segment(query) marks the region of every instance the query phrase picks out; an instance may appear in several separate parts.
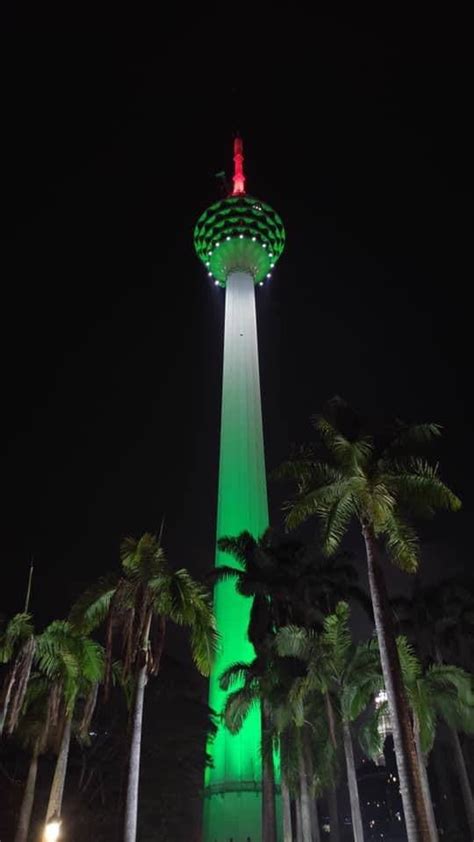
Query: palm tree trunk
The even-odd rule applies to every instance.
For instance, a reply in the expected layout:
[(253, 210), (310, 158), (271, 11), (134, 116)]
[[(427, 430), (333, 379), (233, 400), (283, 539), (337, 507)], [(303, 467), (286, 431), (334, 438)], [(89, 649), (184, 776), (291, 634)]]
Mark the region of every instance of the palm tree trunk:
[(270, 732), (270, 714), (268, 702), (263, 701), (261, 705), (262, 737), (262, 842), (276, 842), (277, 837), (276, 828), (275, 795), (275, 780), (273, 754)]
[(145, 660), (138, 674), (134, 703), (128, 777), (124, 827), (124, 842), (136, 842), (138, 806), (141, 744), (145, 687), (147, 682), (147, 664)]
[(310, 796), (307, 779), (307, 772), (304, 759), (303, 749), (300, 731), (302, 729), (297, 729), (297, 743), (298, 765), (300, 790), (301, 818), (302, 842), (312, 842), (311, 821)]
[(330, 834), (331, 842), (339, 842), (340, 838), (339, 816), (338, 811), (337, 791), (335, 784), (328, 790), (328, 802), (330, 821)]
[(432, 753), (437, 783), (438, 801), (440, 809), (443, 829), (443, 834), (449, 839), (456, 836), (457, 829), (457, 816), (455, 817), (451, 807), (453, 801), (451, 767), (446, 764), (445, 747), (436, 736), (434, 747)]
[(470, 834), (470, 839), (474, 841), (474, 802), (464, 757), (458, 733), (455, 729), (449, 728), (449, 732), (453, 750), (456, 770), (461, 787), (465, 808)]
[(39, 751), (39, 745), (37, 742), (33, 749), (30, 762), (29, 769), (22, 801), (17, 829), (15, 837), (15, 842), (27, 842), (30, 824), (32, 809), (34, 801), (37, 775)]
[(364, 842), (363, 826), (358, 787), (355, 765), (352, 738), (349, 722), (343, 722), (343, 740), (347, 771), (347, 776), (350, 801), (354, 842)]
[(54, 817), (59, 817), (61, 813), (63, 797), (67, 768), (71, 735), (72, 719), (72, 713), (65, 720), (59, 753), (57, 759), (51, 787), (46, 816), (46, 824)]
[(283, 842), (293, 842), (291, 811), (291, 802), (289, 788), (285, 777), (282, 773), (281, 780), (281, 793), (282, 801), (283, 823)]
[[(318, 812), (316, 800), (313, 792), (310, 792), (310, 801), (311, 823), (313, 842), (320, 842), (320, 833)], [(308, 742), (305, 742), (304, 756), (307, 773), (307, 778), (312, 782), (314, 774), (314, 769), (312, 753)]]
[(417, 758), (425, 803), (425, 807), (428, 818), (431, 836), (433, 842), (439, 842), (439, 838), (432, 800), (429, 781), (428, 774), (424, 759), (421, 743), (418, 717), (414, 714), (414, 731), (417, 753)]
[(430, 835), (419, 772), (416, 751), (401, 671), (392, 616), (378, 554), (378, 549), (373, 529), (370, 525), (363, 525), (362, 529), (366, 548), (370, 592), (380, 653), (383, 677), (388, 699), (393, 735), (408, 842), (430, 842)]
[(8, 682), (3, 704), (0, 713), (0, 737), (2, 736), (4, 728), (8, 713), (11, 696), (14, 685), (16, 679), (17, 665), (15, 664), (10, 678)]
[(296, 842), (303, 842), (302, 818), (301, 797), (302, 796), (298, 795), (295, 800), (296, 816)]
[[(332, 842), (339, 842), (340, 836), (339, 821), (337, 801), (337, 795), (335, 785), (328, 791), (328, 801), (330, 817), (331, 837)], [(337, 751), (336, 722), (330, 695), (327, 691), (325, 695), (326, 714), (328, 725), (330, 738), (335, 752)]]
[(319, 814), (318, 810), (317, 801), (314, 796), (311, 800), (311, 821), (313, 837), (313, 842), (321, 842), (321, 838), (319, 822)]

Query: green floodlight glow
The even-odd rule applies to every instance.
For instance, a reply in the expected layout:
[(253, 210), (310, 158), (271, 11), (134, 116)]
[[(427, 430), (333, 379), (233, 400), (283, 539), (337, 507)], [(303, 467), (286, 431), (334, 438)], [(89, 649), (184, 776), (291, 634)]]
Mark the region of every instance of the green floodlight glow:
[[(194, 233), (195, 248), (213, 282), (226, 288), (224, 347), (217, 526), (217, 537), (237, 535), (246, 530), (258, 538), (268, 526), (268, 509), (260, 391), (255, 286), (269, 276), (284, 247), (285, 233), (281, 219), (268, 205), (245, 194), (242, 143), (236, 138), (234, 149), (234, 190), (232, 195), (212, 205), (198, 220)], [(261, 842), (261, 719), (259, 707), (253, 707), (240, 732), (234, 736), (219, 722), (217, 732), (207, 747), (213, 765), (206, 769), (203, 842)], [(237, 593), (234, 581), (226, 580), (215, 586), (214, 607), (221, 645), (210, 679), (209, 705), (218, 715), (222, 712), (227, 693), (220, 688), (219, 675), (232, 663), (252, 660), (255, 652), (247, 637), (251, 600)], [(215, 565), (236, 566), (235, 560), (218, 550)]]
[(225, 285), (229, 274), (234, 271), (248, 271), (257, 283), (265, 278), (282, 253), (285, 241), (285, 234), (283, 224), (277, 213), (268, 205), (247, 195), (239, 195), (228, 197), (214, 204), (201, 215), (195, 227), (194, 240), (197, 254), (218, 280)]

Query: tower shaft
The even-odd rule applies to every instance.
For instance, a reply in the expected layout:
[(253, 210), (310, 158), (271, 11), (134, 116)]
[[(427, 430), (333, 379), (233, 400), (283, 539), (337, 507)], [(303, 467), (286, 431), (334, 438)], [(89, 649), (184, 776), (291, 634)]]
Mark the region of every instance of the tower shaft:
[[(248, 272), (233, 272), (227, 277), (226, 290), (224, 349), (217, 528), (217, 537), (236, 536), (246, 529), (257, 539), (268, 526), (268, 512), (261, 406), (254, 277)], [(233, 736), (221, 725), (209, 749), (215, 767), (207, 769), (204, 842), (248, 842), (261, 842), (261, 797), (260, 712), (255, 708), (248, 716), (239, 734)], [(219, 676), (225, 668), (236, 661), (250, 661), (254, 656), (254, 650), (247, 638), (251, 600), (236, 593), (234, 581), (228, 580), (217, 585), (215, 591), (215, 608), (217, 624), (221, 637), (221, 650), (214, 666), (210, 682), (210, 707), (219, 714), (223, 710), (226, 695), (219, 687)], [(235, 560), (218, 550), (215, 565), (235, 565)]]

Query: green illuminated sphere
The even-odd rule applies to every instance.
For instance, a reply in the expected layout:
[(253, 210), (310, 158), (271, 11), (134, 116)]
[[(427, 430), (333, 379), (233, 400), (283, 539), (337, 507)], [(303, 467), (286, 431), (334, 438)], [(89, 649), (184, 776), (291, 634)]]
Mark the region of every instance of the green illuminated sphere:
[(214, 204), (203, 213), (197, 222), (194, 233), (194, 241), (196, 252), (214, 278), (225, 286), (228, 275), (235, 271), (249, 272), (257, 283), (270, 274), (284, 247), (285, 233), (281, 219), (270, 206), (248, 195), (237, 195), (228, 197)]

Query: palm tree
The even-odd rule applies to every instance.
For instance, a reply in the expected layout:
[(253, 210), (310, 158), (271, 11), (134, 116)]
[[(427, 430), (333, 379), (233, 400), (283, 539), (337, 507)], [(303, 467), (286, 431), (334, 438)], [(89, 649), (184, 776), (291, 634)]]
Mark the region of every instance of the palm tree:
[(204, 675), (208, 675), (217, 645), (217, 638), (210, 594), (202, 585), (195, 581), (185, 569), (172, 570), (157, 537), (146, 532), (140, 539), (127, 538), (122, 543), (120, 550), (122, 569), (120, 574), (101, 581), (81, 598), (73, 609), (72, 620), (82, 628), (90, 630), (107, 619), (107, 647), (106, 682), (110, 679), (113, 656), (113, 643), (116, 630), (121, 632), (123, 651), (123, 673), (133, 681), (133, 697), (129, 765), (124, 827), (124, 842), (135, 842), (137, 829), (138, 799), (142, 728), (145, 689), (149, 676), (158, 674), (164, 645), (166, 625), (169, 620), (189, 628), (193, 659), (199, 671)]
[[(308, 767), (307, 746), (308, 733), (301, 734), (307, 723), (304, 708), (300, 700), (293, 704), (290, 693), (295, 676), (295, 665), (287, 659), (278, 658), (270, 642), (265, 651), (248, 664), (240, 662), (232, 665), (223, 672), (220, 678), (221, 688), (229, 691), (223, 713), (225, 725), (234, 734), (241, 729), (246, 717), (256, 704), (267, 710), (266, 727), (267, 740), (262, 745), (263, 769), (263, 793), (273, 790), (273, 765), (265, 761), (273, 754), (272, 744), (278, 740), (282, 748), (281, 761), (281, 781), (283, 816), (284, 842), (292, 842), (292, 826), (290, 802), (291, 793), (296, 792), (300, 828), (303, 842), (312, 842), (318, 831), (316, 807), (312, 799), (312, 776)], [(263, 839), (272, 838), (273, 830), (271, 814), (263, 828)], [(236, 684), (241, 685), (232, 690)]]
[[(240, 732), (247, 715), (256, 704), (260, 707), (262, 724), (262, 741), (261, 745), (262, 767), (262, 842), (276, 842), (275, 785), (275, 773), (273, 755), (275, 730), (273, 726), (271, 698), (278, 680), (270, 647), (261, 652), (251, 663), (236, 663), (227, 668), (219, 677), (222, 690), (229, 691), (237, 682), (243, 685), (228, 694), (222, 716), (225, 725), (232, 734)], [(287, 804), (284, 799), (283, 810), (287, 810)], [(284, 814), (284, 823), (288, 821), (288, 816)]]
[(458, 730), (470, 734), (474, 733), (474, 678), (457, 666), (445, 664), (433, 664), (424, 671), (413, 649), (404, 637), (399, 637), (398, 642), (402, 670), (408, 697), (413, 713), (415, 738), (420, 771), (433, 839), (437, 841), (437, 829), (433, 810), (426, 765), (428, 756), (433, 746), (438, 721), (444, 721), (448, 726), (450, 734), (456, 736), (452, 741), (454, 761), (463, 795), (470, 832), (474, 837), (474, 813), (471, 788), (459, 739)]
[[(304, 698), (318, 692), (324, 697), (328, 713), (329, 731), (334, 748), (336, 748), (336, 725), (334, 709), (341, 723), (355, 842), (363, 842), (364, 838), (354, 758), (351, 725), (367, 707), (382, 684), (379, 654), (372, 641), (357, 646), (352, 643), (349, 627), (349, 606), (342, 601), (336, 607), (336, 611), (325, 618), (323, 630), (319, 635), (304, 628), (289, 626), (280, 630), (276, 639), (277, 650), (280, 655), (298, 658), (305, 664), (306, 673), (292, 692)], [(327, 705), (332, 705), (329, 712)]]
[[(214, 583), (231, 578), (236, 580), (236, 588), (241, 595), (253, 598), (248, 631), (248, 636), (257, 654), (264, 652), (269, 640), (280, 626), (290, 622), (320, 626), (325, 613), (342, 598), (353, 598), (367, 608), (367, 597), (357, 584), (357, 573), (347, 555), (338, 554), (330, 558), (323, 556), (317, 545), (307, 546), (301, 542), (292, 540), (279, 541), (270, 528), (257, 540), (247, 531), (238, 536), (221, 538), (218, 543), (220, 549), (234, 557), (240, 567), (224, 566), (215, 569), (210, 576)], [(263, 826), (268, 828), (270, 819), (267, 815), (267, 798), (272, 798), (268, 803), (269, 815), (274, 816), (274, 799), (264, 781), (263, 794)], [(261, 711), (262, 721), (262, 733), (268, 728), (267, 713), (264, 706)]]
[[(461, 662), (471, 663), (472, 642), (474, 637), (474, 601), (472, 593), (472, 582), (456, 577), (450, 577), (433, 586), (422, 587), (418, 581), (415, 585), (411, 598), (399, 597), (392, 601), (400, 629), (407, 634), (424, 663), (434, 662), (441, 667), (446, 664), (449, 657), (453, 656)], [(464, 756), (456, 727), (451, 726), (448, 721), (448, 730), (456, 772), (459, 780), (471, 834), (474, 836), (474, 799)]]
[(400, 596), (393, 598), (391, 602), (397, 625), (401, 634), (405, 634), (413, 644), (423, 663), (435, 662), (439, 663), (456, 661), (466, 669), (473, 669), (472, 650), (474, 639), (474, 581), (457, 576), (451, 576), (440, 581), (433, 585), (424, 585), (419, 576), (416, 576), (413, 589), (410, 597)]
[(31, 816), (35, 795), (39, 756), (46, 749), (47, 732), (46, 712), (47, 686), (40, 678), (41, 688), (38, 688), (38, 682), (33, 678), (30, 683), (22, 715), (15, 732), (16, 737), (24, 749), (29, 752), (30, 758), (27, 777), (24, 790), (15, 838), (15, 842), (27, 842), (30, 826)]
[[(474, 733), (474, 678), (457, 666), (433, 664), (424, 669), (413, 648), (404, 636), (398, 636), (397, 643), (404, 682), (414, 723), (414, 733), (417, 755), (427, 813), (429, 818), (431, 838), (436, 842), (438, 834), (433, 808), (427, 771), (427, 762), (435, 740), (438, 723), (442, 721), (455, 730), (470, 734)], [(378, 727), (378, 720), (387, 713), (382, 706), (365, 722), (360, 734), (362, 748), (373, 760), (382, 754), (384, 736)]]
[[(277, 625), (293, 608), (292, 596), (297, 582), (295, 559), (301, 557), (301, 545), (279, 545), (275, 543), (271, 530), (267, 530), (258, 541), (249, 533), (245, 531), (236, 537), (223, 537), (218, 542), (219, 549), (234, 557), (240, 567), (222, 566), (215, 569), (210, 576), (214, 583), (231, 578), (236, 580), (237, 591), (242, 595), (253, 598), (247, 635), (258, 655), (253, 668), (265, 669), (268, 674), (270, 668), (269, 649)], [(273, 751), (269, 749), (264, 735), (271, 733), (271, 713), (262, 688), (263, 677), (254, 687), (259, 690), (262, 743), (262, 833), (264, 842), (274, 842), (277, 836), (275, 804), (275, 775)], [(233, 675), (232, 668), (221, 676), (224, 690)], [(289, 557), (294, 563), (288, 563)]]
[(49, 680), (49, 691), (46, 717), (47, 721), (46, 727), (48, 734), (52, 729), (57, 728), (60, 736), (59, 748), (49, 798), (46, 815), (46, 824), (55, 816), (60, 817), (67, 770), (73, 719), (79, 699), (83, 700), (83, 710), (79, 727), (79, 734), (82, 739), (86, 736), (95, 707), (98, 687), (104, 676), (104, 649), (86, 634), (73, 627), (68, 621), (54, 621), (38, 636), (36, 658), (39, 671)]
[(381, 542), (383, 542), (390, 560), (407, 572), (415, 572), (419, 559), (417, 537), (407, 518), (407, 511), (417, 515), (431, 515), (438, 508), (458, 510), (461, 502), (440, 479), (437, 468), (418, 456), (420, 447), (440, 435), (440, 428), (435, 424), (399, 425), (377, 437), (365, 432), (360, 421), (344, 402), (335, 398), (314, 421), (319, 437), (317, 446), (304, 448), (279, 469), (279, 476), (297, 480), (297, 494), (287, 505), (287, 527), (294, 528), (313, 515), (318, 516), (322, 524), (324, 549), (330, 555), (337, 550), (353, 519), (359, 524), (365, 544), (370, 592), (386, 690), (388, 696), (406, 825), (409, 842), (429, 841), (429, 830), (406, 697), (401, 674), (393, 622), (381, 565)]
[(25, 697), (35, 654), (36, 645), (31, 615), (27, 613), (20, 613), (11, 618), (0, 637), (0, 663), (9, 664), (1, 694), (0, 721), (0, 737), (5, 729), (10, 733), (15, 729)]
[(242, 595), (253, 598), (255, 603), (249, 628), (249, 638), (257, 647), (259, 639), (264, 639), (268, 629), (273, 633), (276, 628), (292, 623), (309, 627), (321, 624), (323, 615), (332, 610), (339, 601), (353, 599), (370, 611), (366, 594), (358, 585), (358, 575), (347, 554), (337, 554), (331, 557), (324, 556), (317, 544), (305, 545), (302, 541), (290, 540), (279, 540), (270, 528), (258, 540), (246, 531), (235, 537), (223, 537), (218, 542), (219, 549), (231, 555), (238, 563), (238, 567), (224, 565), (214, 569), (209, 577), (214, 584), (230, 578), (235, 579), (237, 591)]

